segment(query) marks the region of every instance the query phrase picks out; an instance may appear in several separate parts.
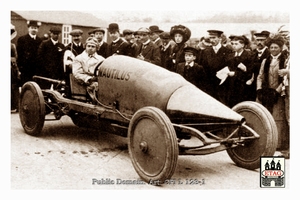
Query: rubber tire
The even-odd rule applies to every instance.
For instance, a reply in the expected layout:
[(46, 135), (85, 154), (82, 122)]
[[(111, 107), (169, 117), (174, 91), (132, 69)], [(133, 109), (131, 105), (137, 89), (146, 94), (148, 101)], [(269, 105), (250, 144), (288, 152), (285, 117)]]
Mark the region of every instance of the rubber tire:
[(237, 166), (252, 170), (260, 167), (260, 156), (273, 156), (276, 150), (278, 141), (278, 133), (276, 124), (271, 114), (265, 107), (260, 104), (256, 102), (249, 101), (245, 101), (238, 104), (232, 108), (235, 111), (245, 117), (246, 121), (246, 125), (250, 127), (260, 135), (260, 139), (245, 142), (244, 146), (238, 146), (234, 148), (227, 149), (228, 154), (232, 160)]
[(44, 125), (45, 119), (45, 113), (46, 115), (44, 97), (42, 92), (38, 84), (34, 82), (26, 82), (22, 87), (20, 97), (20, 104), (19, 109), (20, 107), (19, 115), (22, 126), (26, 133), (33, 136), (37, 136), (41, 135), (41, 132)]
[[(162, 110), (154, 107), (144, 107), (137, 111), (133, 116), (130, 122), (128, 132), (129, 152), (133, 166), (140, 177), (146, 182), (155, 185), (159, 185), (164, 183), (164, 181), (172, 177), (177, 166), (178, 154), (179, 154), (177, 138), (175, 130), (170, 120)], [(139, 145), (143, 142), (147, 142), (147, 149), (144, 153)]]

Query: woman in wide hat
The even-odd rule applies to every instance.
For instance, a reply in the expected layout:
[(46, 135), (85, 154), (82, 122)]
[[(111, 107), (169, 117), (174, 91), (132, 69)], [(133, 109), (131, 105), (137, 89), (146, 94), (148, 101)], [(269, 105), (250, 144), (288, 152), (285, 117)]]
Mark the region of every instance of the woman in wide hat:
[(190, 39), (191, 35), (191, 30), (183, 25), (174, 25), (176, 26), (171, 27), (170, 34), (171, 39), (175, 42), (172, 53), (173, 66), (173, 70), (176, 71), (177, 65), (177, 64), (181, 62), (185, 62), (184, 55), (184, 48), (188, 46), (187, 45), (186, 42)]

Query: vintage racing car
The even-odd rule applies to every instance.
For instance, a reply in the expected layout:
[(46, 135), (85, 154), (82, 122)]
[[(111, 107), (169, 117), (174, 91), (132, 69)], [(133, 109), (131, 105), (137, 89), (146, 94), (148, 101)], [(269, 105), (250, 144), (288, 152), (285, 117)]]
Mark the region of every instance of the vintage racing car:
[[(35, 136), (39, 136), (43, 128), (46, 114), (53, 112), (57, 121), (64, 115), (68, 115), (77, 126), (97, 129), (100, 133), (105, 131), (128, 138), (128, 148), (133, 167), (144, 182), (157, 181), (162, 183), (167, 179), (171, 178), (175, 170), (179, 155), (205, 155), (225, 150), (236, 165), (248, 169), (255, 169), (260, 167), (260, 156), (273, 156), (277, 147), (278, 134), (275, 122), (271, 114), (261, 105), (255, 102), (243, 102), (238, 104), (231, 109), (221, 103), (197, 88), (178, 74), (169, 71), (153, 64), (130, 57), (118, 55), (107, 58), (95, 68), (95, 74), (98, 78), (99, 89), (96, 103), (90, 100), (85, 87), (77, 82), (70, 70), (66, 70), (66, 80), (55, 80), (44, 77), (35, 76), (35, 81), (27, 82), (22, 86), (20, 102), (20, 120), (26, 133)], [(41, 89), (37, 83), (39, 80), (50, 81), (55, 85), (54, 89)]]

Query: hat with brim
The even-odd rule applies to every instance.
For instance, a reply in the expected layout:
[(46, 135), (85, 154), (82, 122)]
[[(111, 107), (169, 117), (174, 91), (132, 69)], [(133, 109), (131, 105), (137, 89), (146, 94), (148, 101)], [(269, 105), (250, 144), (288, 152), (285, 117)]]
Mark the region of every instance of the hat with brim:
[(258, 37), (256, 38), (261, 37), (268, 38), (270, 34), (270, 32), (268, 31), (263, 31), (259, 33), (254, 33), (254, 36)]
[(52, 33), (57, 34), (61, 33), (61, 28), (56, 26), (52, 27), (50, 29), (51, 34)]
[(204, 38), (201, 42), (206, 46), (210, 46), (211, 45), (210, 41), (208, 37), (204, 37)]
[(230, 37), (229, 35), (229, 39), (232, 41), (240, 41), (246, 45), (250, 44), (249, 43), (249, 39), (245, 36), (244, 35), (240, 36), (235, 35), (231, 35)]
[(188, 46), (183, 49), (184, 51), (184, 53), (192, 53), (195, 57), (197, 53), (197, 49), (193, 48), (195, 47)]
[(41, 26), (41, 22), (39, 22), (35, 20), (28, 20), (27, 22), (27, 26), (30, 27), (30, 26), (35, 27), (40, 27)]
[(142, 27), (137, 30), (137, 34), (150, 34), (150, 30), (148, 28)]
[(272, 38), (268, 38), (266, 42), (266, 44), (269, 48), (272, 44), (276, 44), (281, 48), (282, 48), (286, 41), (285, 40), (282, 36), (278, 35), (277, 35)]
[(149, 27), (150, 33), (158, 33), (158, 34), (163, 32), (163, 30), (160, 30), (158, 26), (154, 25)]
[(81, 36), (83, 33), (84, 32), (80, 29), (75, 29), (71, 31), (70, 34), (72, 36)]
[(129, 35), (134, 34), (134, 31), (129, 29), (125, 29), (123, 32), (124, 37), (125, 35)]
[(105, 34), (105, 30), (102, 28), (96, 28), (87, 33), (90, 34), (95, 34), (97, 32), (103, 32), (101, 33)]
[(208, 30), (206, 31), (210, 34), (208, 35), (215, 35), (219, 37), (223, 34), (223, 31), (217, 30)]
[(163, 32), (159, 34), (159, 37), (162, 39), (170, 39), (170, 33), (168, 32)]
[(176, 25), (172, 27), (171, 28), (170, 32), (170, 36), (173, 40), (174, 38), (176, 33), (178, 33), (182, 35), (183, 37), (183, 41), (181, 42), (185, 42), (189, 40), (191, 36), (191, 32), (190, 29), (182, 25)]
[(119, 27), (117, 23), (111, 23), (110, 25), (109, 23), (108, 31), (110, 32), (114, 32), (119, 31)]

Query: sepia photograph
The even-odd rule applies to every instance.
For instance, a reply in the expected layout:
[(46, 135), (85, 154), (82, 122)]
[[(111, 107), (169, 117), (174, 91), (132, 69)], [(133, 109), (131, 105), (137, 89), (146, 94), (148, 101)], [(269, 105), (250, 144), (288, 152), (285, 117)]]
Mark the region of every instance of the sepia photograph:
[[(8, 121), (8, 152), (9, 178), (8, 189), (12, 192), (22, 190), (58, 190), (127, 191), (134, 190), (142, 194), (140, 190), (150, 191), (193, 191), (193, 195), (203, 192), (209, 193), (219, 190), (232, 194), (232, 190), (239, 192), (255, 191), (260, 192), (272, 191), (280, 195), (285, 194), (292, 189), (290, 154), (291, 136), (295, 131), (290, 128), (290, 62), (290, 36), (292, 32), (292, 12), (288, 6), (269, 6), (268, 2), (251, 1), (213, 2), (196, 2), (187, 0), (173, 7), (170, 3), (133, 1), (123, 2), (94, 2), (87, 6), (35, 7), (11, 6), (6, 12), (10, 20), (11, 34), (11, 72), (7, 81), (10, 89), (10, 115), (6, 117)], [(183, 193), (182, 197), (187, 197), (187, 193)]]

